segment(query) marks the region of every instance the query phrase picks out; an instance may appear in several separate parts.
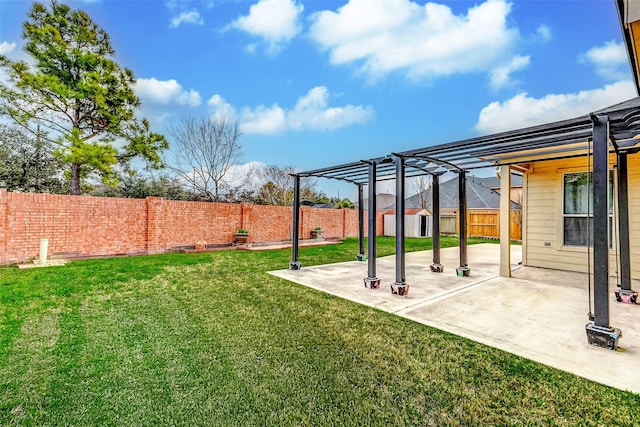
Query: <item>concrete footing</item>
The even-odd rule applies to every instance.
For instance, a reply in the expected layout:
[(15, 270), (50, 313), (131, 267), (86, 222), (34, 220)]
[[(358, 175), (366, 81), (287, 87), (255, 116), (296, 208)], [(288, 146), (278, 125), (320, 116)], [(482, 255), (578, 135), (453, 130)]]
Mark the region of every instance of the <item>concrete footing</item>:
[(300, 270), (301, 268), (301, 263), (298, 261), (294, 261), (296, 262), (290, 262), (289, 265), (289, 270)]
[(436, 263), (434, 263), (430, 265), (430, 271), (433, 272), (440, 273), (444, 272), (444, 267), (442, 264)]
[(371, 278), (372, 277), (366, 277), (368, 278), (364, 278), (364, 282), (365, 288), (372, 289), (378, 289), (380, 286), (380, 279), (375, 277)]
[(43, 263), (40, 263), (39, 260), (34, 260), (33, 263), (25, 264), (19, 264), (16, 266), (20, 269), (39, 268), (47, 267), (60, 266), (67, 264), (67, 260), (61, 259), (55, 259), (53, 260), (47, 260)]
[(618, 288), (614, 291), (615, 293), (617, 303), (618, 302), (629, 304), (638, 304), (638, 292), (633, 290), (627, 290)]
[(460, 266), (462, 267), (457, 267), (456, 270), (457, 276), (470, 276), (471, 269), (467, 266)]
[(622, 335), (621, 330), (616, 328), (608, 328), (597, 326), (591, 322), (586, 325), (586, 331), (589, 345), (605, 348), (611, 350), (616, 350), (618, 346), (618, 340)]
[(409, 285), (405, 283), (398, 283), (396, 282), (391, 284), (391, 288), (392, 294), (402, 296), (404, 296), (408, 295), (409, 291)]

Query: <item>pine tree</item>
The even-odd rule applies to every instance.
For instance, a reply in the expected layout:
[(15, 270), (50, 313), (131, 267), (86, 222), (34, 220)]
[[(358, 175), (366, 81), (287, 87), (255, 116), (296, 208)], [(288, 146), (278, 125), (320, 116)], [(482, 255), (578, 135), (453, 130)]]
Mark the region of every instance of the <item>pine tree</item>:
[(100, 176), (105, 184), (114, 185), (118, 182), (114, 167), (118, 163), (125, 164), (135, 157), (142, 157), (155, 169), (163, 166), (160, 153), (169, 146), (164, 136), (150, 131), (148, 120), (136, 118), (135, 113), (141, 102), (132, 89), (136, 79), (131, 70), (121, 67), (113, 60), (114, 54), (107, 32), (101, 28), (83, 11), (52, 1), (49, 8), (40, 3), (34, 3), (23, 28), (23, 37), (26, 42), (24, 49), (35, 60), (32, 67), (23, 61), (12, 61), (0, 55), (0, 66), (9, 74), (10, 84), (0, 85), (0, 112), (31, 133), (48, 139), (57, 145), (55, 155), (67, 165), (72, 195), (81, 193), (81, 179), (95, 173)]

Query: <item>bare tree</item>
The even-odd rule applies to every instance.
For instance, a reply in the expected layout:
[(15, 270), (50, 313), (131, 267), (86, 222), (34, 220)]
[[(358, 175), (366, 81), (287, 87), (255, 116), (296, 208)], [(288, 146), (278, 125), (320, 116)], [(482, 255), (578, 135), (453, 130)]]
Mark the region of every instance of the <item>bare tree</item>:
[[(286, 166), (282, 167), (275, 165), (268, 165), (261, 170), (260, 174), (264, 183), (259, 190), (258, 194), (258, 198), (261, 203), (272, 205), (289, 206), (293, 204), (293, 194), (294, 178), (290, 175), (300, 171), (292, 166)], [(318, 196), (315, 191), (315, 180), (306, 179), (301, 182), (300, 194), (303, 200), (308, 200), (314, 202)]]
[(234, 187), (234, 181), (247, 178), (249, 174), (244, 177), (232, 176), (232, 168), (239, 163), (242, 157), (242, 151), (239, 139), (241, 135), (237, 123), (231, 123), (224, 117), (211, 118), (203, 117), (198, 119), (192, 118), (185, 118), (176, 126), (170, 127), (169, 132), (173, 139), (172, 149), (173, 159), (167, 159), (166, 163), (171, 170), (178, 174), (185, 184), (204, 199), (211, 201), (221, 201), (224, 194)]
[(427, 209), (429, 201), (428, 202), (427, 191), (430, 187), (430, 182), (426, 177), (422, 175), (417, 178), (414, 182), (413, 188), (420, 200), (420, 208)]

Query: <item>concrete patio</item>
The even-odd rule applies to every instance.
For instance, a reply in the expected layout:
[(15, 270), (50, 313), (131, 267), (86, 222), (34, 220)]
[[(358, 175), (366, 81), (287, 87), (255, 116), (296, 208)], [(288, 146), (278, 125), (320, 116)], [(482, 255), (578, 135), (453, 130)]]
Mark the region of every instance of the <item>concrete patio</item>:
[[(455, 269), (458, 265), (458, 248), (450, 248), (441, 250), (441, 262), (445, 267), (444, 273), (432, 273), (429, 268), (432, 258), (431, 251), (406, 253), (406, 281), (410, 286), (409, 296), (391, 295), (390, 284), (395, 281), (395, 256), (379, 258), (377, 264), (377, 276), (382, 282), (380, 289), (366, 289), (362, 280), (367, 276), (367, 263), (358, 261), (306, 267), (296, 271), (288, 270), (271, 271), (273, 275), (362, 304), (370, 306), (513, 353), (609, 386), (640, 394), (640, 306), (617, 303), (614, 296), (615, 278), (610, 285), (610, 311), (611, 325), (622, 330), (618, 351), (589, 346), (584, 326), (588, 323), (588, 278), (586, 274), (519, 266), (521, 246), (512, 246), (513, 278), (499, 277), (499, 244), (482, 244), (467, 247), (471, 277), (457, 277)], [(634, 281), (632, 289), (640, 290), (640, 283)]]

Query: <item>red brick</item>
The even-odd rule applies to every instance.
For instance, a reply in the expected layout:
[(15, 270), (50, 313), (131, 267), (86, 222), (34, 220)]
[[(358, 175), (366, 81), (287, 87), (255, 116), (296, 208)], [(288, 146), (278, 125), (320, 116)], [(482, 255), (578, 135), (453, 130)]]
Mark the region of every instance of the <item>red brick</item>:
[[(291, 239), (292, 207), (254, 205), (249, 203), (235, 204), (171, 201), (156, 197), (150, 197), (144, 200), (57, 195), (10, 193), (0, 188), (0, 264), (22, 262), (38, 256), (40, 238), (49, 238), (49, 254), (69, 253), (81, 256), (105, 256), (119, 254), (160, 253), (181, 246), (193, 245), (200, 240), (212, 244), (228, 244), (233, 241), (236, 228), (247, 228), (250, 232), (250, 242), (267, 242)], [(358, 235), (358, 214), (357, 210), (321, 209), (302, 207), (300, 211), (300, 238), (305, 239), (310, 237), (310, 231), (317, 226), (325, 229), (325, 237), (341, 238)], [(383, 216), (379, 212), (376, 219), (378, 234), (383, 231)]]

